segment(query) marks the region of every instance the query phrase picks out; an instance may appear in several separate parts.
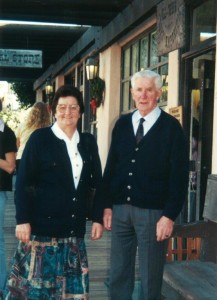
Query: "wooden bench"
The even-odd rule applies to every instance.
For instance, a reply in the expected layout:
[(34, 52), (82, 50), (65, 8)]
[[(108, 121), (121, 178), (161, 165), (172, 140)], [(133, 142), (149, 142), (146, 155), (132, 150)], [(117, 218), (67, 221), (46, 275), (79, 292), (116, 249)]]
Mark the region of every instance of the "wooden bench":
[(213, 300), (217, 299), (217, 224), (210, 221), (207, 222), (204, 221), (185, 225), (176, 225), (174, 229), (173, 236), (169, 242), (168, 254), (163, 277), (162, 295), (169, 300)]

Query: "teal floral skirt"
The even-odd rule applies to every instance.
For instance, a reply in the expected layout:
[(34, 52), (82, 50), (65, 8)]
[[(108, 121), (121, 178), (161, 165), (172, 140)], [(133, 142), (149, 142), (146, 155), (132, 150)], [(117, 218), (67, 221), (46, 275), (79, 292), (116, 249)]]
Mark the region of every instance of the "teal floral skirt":
[(87, 300), (89, 291), (89, 274), (86, 250), (84, 239), (74, 237), (61, 239), (45, 237), (32, 236), (30, 243), (25, 243), (19, 242), (18, 246), (13, 259), (13, 264), (7, 280), (6, 289), (6, 299), (11, 300), (54, 300), (66, 299), (77, 300)]

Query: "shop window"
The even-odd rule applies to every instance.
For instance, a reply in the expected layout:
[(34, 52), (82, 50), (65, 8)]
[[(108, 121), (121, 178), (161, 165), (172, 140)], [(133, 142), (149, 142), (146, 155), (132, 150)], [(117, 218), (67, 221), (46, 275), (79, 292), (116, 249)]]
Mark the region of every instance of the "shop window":
[(210, 1), (205, 1), (204, 3), (197, 7), (193, 10), (192, 21), (193, 25), (192, 38), (192, 44), (193, 46), (205, 41), (206, 40), (216, 36), (216, 0), (208, 0)]
[(164, 83), (162, 96), (160, 100), (159, 99), (159, 104), (162, 108), (167, 105), (167, 101), (168, 81), (167, 82), (168, 74), (168, 55), (157, 56), (157, 50), (156, 29), (142, 36), (138, 39), (125, 47), (122, 52), (122, 85), (121, 92), (122, 90), (121, 99), (121, 112), (124, 113), (130, 110), (134, 109), (134, 103), (131, 96), (130, 89), (130, 77), (136, 72), (143, 69), (150, 69), (157, 72), (162, 75), (162, 78)]

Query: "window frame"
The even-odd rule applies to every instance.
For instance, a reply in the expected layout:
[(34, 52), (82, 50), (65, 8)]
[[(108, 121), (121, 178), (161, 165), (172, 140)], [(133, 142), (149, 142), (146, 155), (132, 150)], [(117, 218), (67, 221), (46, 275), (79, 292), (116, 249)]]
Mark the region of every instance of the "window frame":
[[(131, 84), (130, 83), (130, 79), (133, 74), (138, 71), (146, 68), (160, 73), (161, 75), (161, 69), (167, 65), (167, 76), (168, 74), (168, 65), (169, 61), (168, 54), (161, 56), (157, 56), (157, 60), (158, 60), (155, 64), (151, 65), (151, 39), (154, 33), (156, 38), (156, 27), (152, 27), (147, 31), (133, 40), (122, 48), (121, 61), (122, 62), (121, 67), (121, 93), (120, 110), (121, 114), (123, 114), (133, 110), (135, 108), (133, 102), (130, 91)], [(147, 65), (145, 68), (141, 65), (142, 50), (142, 42), (146, 37), (148, 42), (147, 48), (148, 52)], [(135, 68), (132, 67), (133, 55), (133, 49), (135, 49), (135, 45), (138, 45), (138, 51), (137, 55), (138, 61), (138, 66)], [(166, 87), (165, 85), (166, 95), (166, 101), (159, 100), (159, 106), (163, 108), (167, 105), (167, 98), (168, 84), (166, 80)], [(126, 65), (129, 67), (129, 71), (125, 69)], [(127, 51), (129, 56), (128, 58), (126, 55)], [(126, 62), (126, 56), (128, 60), (127, 65)], [(155, 53), (157, 53), (157, 49), (155, 49)]]

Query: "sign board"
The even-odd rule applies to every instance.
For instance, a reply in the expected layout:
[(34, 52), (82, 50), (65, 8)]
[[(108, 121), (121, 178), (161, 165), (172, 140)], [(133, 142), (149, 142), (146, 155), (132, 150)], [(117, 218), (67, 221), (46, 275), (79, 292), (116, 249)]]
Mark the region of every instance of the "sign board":
[(170, 114), (174, 117), (179, 121), (182, 126), (183, 122), (183, 110), (182, 106), (176, 106), (178, 107), (170, 108), (169, 110), (169, 114)]
[(164, 0), (157, 5), (157, 38), (158, 52), (158, 56), (166, 54), (172, 51), (182, 47), (185, 45), (185, 9), (184, 0)]
[(4, 49), (0, 49), (0, 67), (12, 67), (33, 68), (42, 68), (42, 51), (38, 50), (30, 50)]

